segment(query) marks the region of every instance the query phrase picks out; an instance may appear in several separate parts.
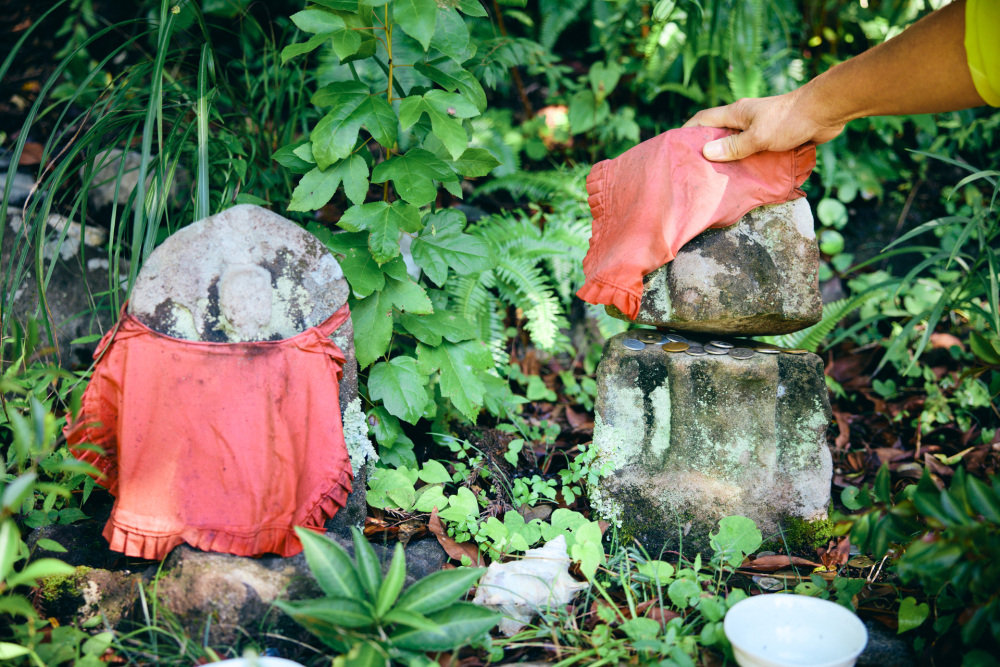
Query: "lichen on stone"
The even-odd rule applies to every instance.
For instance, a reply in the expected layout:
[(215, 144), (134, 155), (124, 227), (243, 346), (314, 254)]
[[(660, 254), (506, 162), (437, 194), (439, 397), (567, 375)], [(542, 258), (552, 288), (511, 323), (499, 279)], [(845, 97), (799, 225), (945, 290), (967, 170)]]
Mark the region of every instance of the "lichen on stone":
[(342, 418), (345, 442), (351, 461), (353, 473), (356, 477), (367, 461), (374, 462), (380, 460), (367, 434), (368, 430), (367, 421), (361, 407), (361, 400), (357, 397), (348, 404)]

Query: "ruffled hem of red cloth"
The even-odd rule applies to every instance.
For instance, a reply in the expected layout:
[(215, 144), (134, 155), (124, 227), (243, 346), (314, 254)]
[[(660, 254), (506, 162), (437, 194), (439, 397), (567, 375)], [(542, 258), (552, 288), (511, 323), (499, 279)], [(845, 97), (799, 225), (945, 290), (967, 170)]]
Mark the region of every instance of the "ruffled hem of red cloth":
[(608, 284), (596, 278), (588, 278), (576, 294), (580, 298), (587, 303), (613, 305), (632, 320), (638, 316), (641, 302), (641, 294), (636, 294), (624, 288)]
[[(175, 546), (185, 543), (202, 551), (228, 553), (240, 556), (256, 556), (267, 553), (274, 553), (286, 558), (296, 555), (304, 549), (293, 528), (284, 526), (262, 527), (249, 534), (237, 535), (221, 530), (188, 526), (174, 534), (148, 534), (136, 529), (119, 525), (112, 514), (102, 534), (109, 543), (111, 550), (130, 556), (151, 560), (163, 560)], [(332, 489), (322, 496), (299, 526), (322, 533), (326, 521), (334, 517), (345, 504), (352, 487), (353, 474), (348, 470), (342, 472), (338, 479), (331, 482)]]

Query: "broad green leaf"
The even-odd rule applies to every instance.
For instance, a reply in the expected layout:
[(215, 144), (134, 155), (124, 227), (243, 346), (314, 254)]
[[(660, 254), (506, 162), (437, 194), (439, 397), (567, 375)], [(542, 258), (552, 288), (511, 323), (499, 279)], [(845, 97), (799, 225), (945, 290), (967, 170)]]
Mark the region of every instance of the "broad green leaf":
[(468, 26), (455, 8), (443, 7), (438, 10), (435, 30), (430, 45), (448, 57), (460, 63), (470, 59), (475, 52), (475, 47), (470, 48)]
[(390, 638), (394, 646), (404, 650), (423, 651), (444, 651), (460, 646), (489, 631), (500, 621), (501, 615), (484, 607), (470, 603), (460, 602), (429, 617), (438, 626), (433, 630), (409, 629), (395, 633)]
[(44, 550), (59, 553), (66, 553), (69, 551), (59, 543), (50, 539), (39, 539), (36, 543), (37, 547)]
[(433, 313), (433, 308), (424, 288), (417, 284), (407, 275), (401, 280), (387, 275), (383, 295), (389, 299), (393, 306), (401, 311), (415, 315), (428, 315)]
[(313, 169), (314, 165), (298, 156), (295, 151), (302, 146), (308, 144), (308, 140), (303, 140), (280, 148), (272, 154), (272, 159), (277, 162), (282, 166), (297, 174), (304, 174)]
[(82, 644), (81, 649), (84, 655), (97, 656), (102, 656), (111, 645), (114, 637), (113, 632), (105, 631), (92, 636)]
[(331, 9), (348, 12), (354, 12), (358, 11), (359, 4), (358, 0), (310, 0), (313, 4), (325, 6)]
[(395, 188), (400, 197), (418, 207), (433, 201), (437, 195), (437, 188), (433, 181), (457, 181), (458, 177), (444, 162), (428, 151), (421, 149), (413, 149), (404, 154), (395, 156), (375, 166), (372, 172), (372, 182), (383, 183), (388, 180), (392, 180)]
[(431, 574), (412, 585), (399, 599), (398, 608), (416, 612), (425, 615), (438, 611), (460, 600), (485, 573), (485, 568), (463, 568), (444, 570)]
[(368, 243), (374, 258), (379, 264), (383, 264), (400, 254), (399, 241), (400, 231), (413, 232), (420, 231), (422, 224), (418, 209), (405, 202), (399, 201), (391, 203), (381, 201), (352, 207), (342, 217), (338, 223), (343, 228), (352, 232), (369, 231)]
[(573, 134), (579, 134), (590, 130), (604, 122), (609, 114), (609, 105), (605, 102), (598, 102), (591, 90), (581, 90), (574, 94), (570, 100), (568, 112), (568, 120)]
[(448, 499), (444, 494), (441, 486), (435, 484), (424, 486), (418, 493), (417, 499), (414, 504), (414, 508), (419, 512), (429, 513), (436, 508), (440, 511), (444, 510), (448, 505)]
[(453, 163), (456, 171), (464, 176), (471, 178), (486, 176), (495, 168), (501, 164), (489, 151), (483, 148), (469, 148)]
[(906, 597), (901, 602), (898, 613), (898, 624), (897, 635), (919, 627), (926, 620), (929, 615), (930, 610), (929, 606), (926, 602), (918, 604), (914, 597)]
[(5, 642), (0, 642), (0, 660), (12, 660), (19, 657), (27, 655), (32, 651), (28, 648), (15, 643)]
[(315, 600), (297, 601), (276, 600), (274, 604), (286, 614), (314, 634), (321, 637), (341, 634), (342, 630), (368, 626), (374, 622), (370, 606), (358, 599), (332, 596)]
[(459, 0), (458, 5), (458, 9), (467, 15), (477, 17), (486, 17), (488, 14), (478, 0)]
[(362, 596), (362, 588), (357, 576), (354, 564), (345, 550), (334, 540), (301, 527), (296, 527), (295, 532), (302, 544), (309, 567), (319, 586), (326, 595), (360, 600)]
[(479, 504), (474, 495), (468, 488), (463, 486), (458, 489), (457, 493), (449, 498), (449, 507), (445, 510), (439, 512), (439, 516), (444, 520), (454, 522), (461, 522), (479, 516)]
[(425, 51), (429, 48), (432, 39), (434, 35), (438, 8), (435, 0), (395, 0), (393, 8), (393, 19), (402, 28), (405, 33), (419, 42)]
[(354, 154), (344, 160), (340, 161), (324, 170), (316, 168), (303, 176), (293, 193), (288, 209), (294, 211), (312, 211), (323, 207), (332, 198), (342, 181), (345, 193), (350, 200), (356, 204), (363, 203), (369, 187), (367, 165), (361, 156)]
[[(390, 663), (389, 657), (386, 649), (375, 642), (365, 641), (354, 645), (343, 659), (342, 667), (389, 667)], [(333, 664), (337, 667), (341, 667), (340, 658), (334, 660)]]
[(379, 469), (372, 471), (366, 498), (369, 504), (380, 509), (395, 508), (409, 509), (412, 505), (415, 497), (414, 484), (401, 469)]
[(399, 119), (403, 129), (407, 129), (419, 121), (422, 115), (426, 113), (430, 119), (433, 132), (446, 148), (453, 159), (458, 159), (467, 148), (468, 136), (459, 119), (475, 117), (480, 113), (475, 105), (460, 94), (434, 89), (421, 96), (409, 96), (401, 102), (399, 110)]
[(966, 486), (968, 501), (975, 511), (989, 521), (995, 524), (1000, 524), (1000, 498), (994, 488), (973, 477), (969, 477)]
[(322, 33), (314, 35), (305, 42), (292, 44), (285, 46), (281, 52), (281, 64), (284, 65), (291, 59), (314, 50), (330, 38), (331, 34)]
[(412, 424), (416, 423), (422, 415), (427, 398), (425, 387), (428, 381), (427, 375), (419, 372), (414, 358), (407, 356), (397, 356), (387, 362), (379, 362), (371, 368), (368, 378), (369, 398), (374, 401), (381, 400), (390, 413)]
[(617, 63), (613, 62), (606, 64), (602, 62), (598, 62), (593, 65), (589, 71), (589, 79), (593, 93), (598, 101), (602, 101), (609, 96), (617, 85), (621, 75), (621, 68)]
[(486, 345), (478, 341), (466, 341), (458, 344), (446, 343), (433, 348), (418, 343), (418, 365), (423, 372), (430, 374), (436, 370), (440, 370), (440, 386), (442, 394), (451, 399), (456, 408), (471, 420), (475, 419), (476, 414), (482, 405), (484, 388), (474, 369), (486, 370), (493, 367), (493, 360)]
[(419, 474), (419, 479), (428, 484), (434, 484), (441, 483), (445, 484), (451, 482), (451, 476), (443, 464), (436, 460), (431, 459), (424, 463)]
[[(378, 406), (369, 411), (369, 420), (373, 422), (372, 430), (381, 449), (393, 445), (399, 437), (403, 435), (401, 426), (398, 418), (389, 414), (387, 410), (382, 406)], [(368, 504), (373, 504), (370, 500)]]
[(382, 581), (381, 565), (372, 547), (361, 531), (352, 525), (351, 529), (355, 550), (355, 557), (359, 579), (366, 592), (369, 600), (374, 601)]
[(599, 525), (596, 521), (586, 523), (573, 532), (573, 543), (570, 549), (570, 554), (573, 559), (580, 562), (581, 572), (591, 581), (595, 575), (598, 566), (606, 562), (605, 556), (601, 540), (602, 536)]
[(331, 35), (331, 44), (334, 52), (342, 62), (359, 51), (362, 44), (362, 40), (360, 32), (349, 28), (334, 31)]
[(350, 283), (356, 297), (363, 298), (375, 291), (382, 289), (385, 283), (385, 275), (382, 269), (372, 256), (367, 246), (367, 240), (365, 237), (362, 247), (349, 249), (340, 261), (340, 265), (347, 279)]
[(401, 609), (397, 606), (385, 615), (382, 620), (386, 623), (393, 624), (399, 624), (414, 628), (432, 630), (436, 628), (436, 624), (421, 614), (410, 610)]
[(5, 486), (0, 497), (0, 505), (3, 509), (13, 511), (20, 507), (28, 496), (32, 491), (37, 475), (33, 472), (28, 472), (19, 476)]
[(450, 92), (457, 92), (461, 94), (473, 103), (479, 112), (485, 111), (487, 104), (485, 92), (481, 84), (472, 73), (453, 62), (447, 61), (433, 65), (426, 63), (416, 63), (414, 67), (420, 73)]
[(402, 326), (422, 343), (436, 347), (445, 339), (455, 343), (475, 338), (475, 333), (468, 321), (453, 313), (443, 309), (439, 309), (430, 315), (417, 316), (404, 314), (400, 319)]
[(655, 639), (660, 632), (661, 628), (660, 623), (653, 619), (642, 617), (636, 617), (628, 620), (621, 624), (621, 629), (628, 637), (634, 641), (651, 640)]
[(699, 599), (702, 591), (698, 583), (690, 579), (684, 578), (674, 580), (668, 588), (668, 595), (673, 605), (677, 608), (682, 610), (691, 606), (691, 602)]
[(360, 370), (366, 368), (384, 354), (387, 350), (391, 339), (392, 327), (392, 306), (390, 300), (380, 292), (376, 292), (356, 302), (351, 305), (352, 320), (354, 327), (355, 347)]
[(718, 533), (710, 535), (710, 543), (716, 554), (722, 557), (724, 561), (734, 567), (739, 566), (748, 554), (752, 553), (759, 548), (762, 542), (761, 533), (752, 520), (742, 516), (728, 516), (720, 520), (719, 524), (720, 528)]
[(658, 560), (654, 560), (639, 564), (635, 567), (638, 573), (647, 577), (654, 583), (658, 583), (662, 585), (669, 583), (673, 576), (674, 572), (674, 567), (670, 564), (666, 562)]
[(27, 619), (38, 618), (37, 613), (29, 600), (23, 596), (7, 593), (0, 596), (0, 614), (11, 616), (20, 616)]
[(427, 217), (424, 228), (411, 245), (411, 252), (414, 260), (434, 283), (440, 286), (446, 283), (449, 267), (461, 276), (484, 271), (492, 267), (496, 261), (491, 255), (489, 243), (481, 238), (464, 233), (465, 217), (460, 211), (453, 209), (445, 209)]
[(312, 102), (320, 107), (333, 106), (332, 110), (315, 126), (310, 135), (313, 146), (313, 154), (319, 167), (323, 170), (335, 162), (349, 156), (357, 142), (359, 131), (363, 124), (382, 147), (391, 148), (396, 140), (398, 124), (395, 112), (383, 97), (371, 95), (367, 85), (354, 81), (328, 83), (312, 97)]
[(319, 9), (307, 9), (293, 14), (290, 18), (297, 27), (304, 32), (311, 33), (329, 33), (345, 28), (345, 23), (342, 17), (330, 12)]
[(397, 600), (405, 582), (406, 576), (406, 562), (402, 544), (397, 543), (390, 566), (383, 580), (376, 599), (375, 609), (376, 617), (382, 618), (393, 606)]
[(50, 558), (44, 558), (29, 563), (19, 572), (8, 575), (5, 581), (7, 588), (11, 589), (17, 586), (24, 585), (35, 587), (38, 579), (59, 575), (70, 575), (75, 572), (75, 568), (59, 560)]
[(19, 558), (20, 547), (21, 543), (20, 532), (16, 524), (12, 518), (7, 518), (0, 521), (0, 581), (5, 581), (8, 575), (13, 569), (14, 564)]

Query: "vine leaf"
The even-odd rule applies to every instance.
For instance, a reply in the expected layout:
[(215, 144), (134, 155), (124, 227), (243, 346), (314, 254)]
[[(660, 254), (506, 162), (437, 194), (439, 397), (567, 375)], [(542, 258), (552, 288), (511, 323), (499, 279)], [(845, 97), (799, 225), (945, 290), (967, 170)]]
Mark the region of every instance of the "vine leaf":
[(421, 342), (431, 346), (439, 346), (444, 338), (455, 343), (475, 338), (476, 334), (468, 321), (456, 314), (439, 309), (430, 315), (418, 316), (404, 314), (400, 318), (400, 322), (404, 328)]
[(452, 93), (434, 89), (421, 96), (409, 96), (401, 102), (399, 110), (399, 119), (404, 130), (413, 126), (426, 113), (430, 119), (433, 132), (446, 148), (453, 159), (458, 159), (466, 149), (468, 142), (466, 131), (459, 119), (469, 118), (479, 115), (476, 105), (458, 93)]
[(469, 178), (475, 178), (488, 175), (492, 170), (501, 164), (486, 148), (467, 148), (462, 154), (453, 164), (457, 172)]
[(418, 232), (422, 225), (418, 208), (399, 200), (390, 204), (384, 201), (354, 206), (348, 210), (337, 224), (350, 232), (369, 231), (368, 245), (375, 260), (381, 265), (400, 254), (399, 241), (400, 230), (408, 232)]
[(319, 168), (324, 169), (334, 162), (348, 157), (357, 142), (360, 127), (365, 126), (378, 143), (389, 149), (395, 144), (398, 129), (397, 118), (392, 108), (384, 98), (372, 95), (365, 84), (353, 81), (331, 83), (319, 90), (312, 98), (313, 103), (320, 107), (333, 106), (332, 110), (320, 120), (310, 134), (313, 155)]
[(474, 421), (483, 401), (484, 387), (474, 369), (485, 370), (492, 368), (494, 364), (488, 348), (481, 341), (466, 341), (456, 344), (446, 342), (434, 348), (418, 343), (417, 353), (419, 370), (429, 375), (435, 371), (440, 371), (440, 388), (443, 395), (450, 398), (455, 407), (469, 419)]
[(392, 305), (389, 297), (382, 292), (375, 292), (363, 299), (355, 301), (351, 304), (351, 313), (354, 330), (355, 347), (359, 368), (364, 369), (386, 353), (390, 342), (392, 330)]
[(480, 113), (486, 109), (487, 103), (485, 92), (481, 84), (472, 73), (453, 62), (446, 61), (435, 65), (421, 62), (414, 65), (416, 71), (451, 92), (458, 92), (475, 104)]
[(364, 202), (369, 186), (369, 173), (367, 164), (361, 156), (354, 154), (322, 171), (318, 166), (303, 176), (293, 193), (287, 209), (293, 211), (310, 211), (320, 209), (331, 199), (342, 181), (346, 196), (356, 204)]
[(484, 271), (492, 267), (494, 263), (488, 242), (481, 238), (463, 233), (465, 222), (464, 214), (454, 209), (446, 209), (430, 216), (424, 229), (411, 245), (411, 252), (414, 260), (434, 283), (440, 286), (445, 284), (450, 266), (458, 275), (467, 275)]
[(405, 33), (419, 42), (425, 51), (429, 48), (432, 39), (434, 35), (437, 16), (437, 5), (435, 0), (396, 0), (393, 9), (393, 18), (399, 25)]
[(409, 356), (397, 356), (389, 361), (376, 363), (369, 372), (368, 383), (369, 396), (373, 401), (381, 400), (389, 413), (413, 425), (422, 417), (424, 406), (428, 399), (425, 387), (428, 381), (428, 376), (418, 371), (416, 359)]
[(457, 181), (458, 177), (447, 164), (425, 149), (413, 149), (404, 154), (391, 157), (387, 160), (376, 165), (372, 173), (372, 182), (381, 183), (392, 180), (399, 197), (416, 206), (422, 206), (434, 200), (438, 193), (433, 181)]

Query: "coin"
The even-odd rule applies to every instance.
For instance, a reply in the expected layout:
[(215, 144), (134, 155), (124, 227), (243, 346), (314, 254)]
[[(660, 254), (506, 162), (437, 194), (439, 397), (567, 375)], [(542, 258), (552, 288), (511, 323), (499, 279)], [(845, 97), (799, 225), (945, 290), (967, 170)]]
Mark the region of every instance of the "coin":
[(627, 338), (622, 341), (623, 346), (631, 350), (641, 350), (645, 348), (645, 344), (637, 339)]
[(698, 345), (691, 345), (685, 351), (686, 354), (693, 356), (703, 356), (707, 354), (706, 350), (702, 346)]
[(708, 343), (720, 348), (730, 349), (734, 347), (734, 345), (728, 342), (715, 340), (713, 340)]
[(652, 331), (643, 331), (638, 334), (636, 338), (640, 341), (646, 343), (660, 343), (663, 338), (662, 334)]
[(690, 347), (688, 343), (680, 342), (669, 342), (661, 346), (664, 351), (676, 353), (677, 352), (682, 352), (686, 350)]
[(690, 343), (689, 339), (688, 339), (681, 335), (673, 333), (665, 334), (663, 335), (669, 342), (673, 342)]
[(755, 356), (755, 352), (750, 349), (741, 347), (737, 347), (729, 350), (728, 355), (738, 359), (748, 359)]
[(705, 353), (716, 355), (724, 355), (728, 354), (728, 349), (723, 347), (718, 346), (713, 343), (711, 343), (704, 346)]
[(807, 354), (809, 350), (801, 349), (783, 349), (782, 352), (789, 354), (798, 355)]
[(769, 347), (759, 346), (754, 348), (753, 348), (756, 352), (764, 354), (780, 354), (782, 349), (775, 347)]

